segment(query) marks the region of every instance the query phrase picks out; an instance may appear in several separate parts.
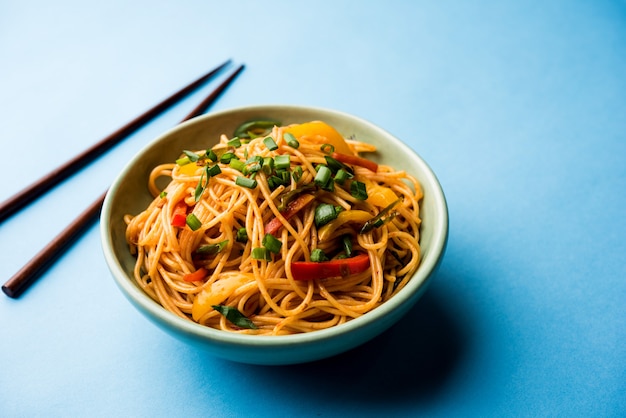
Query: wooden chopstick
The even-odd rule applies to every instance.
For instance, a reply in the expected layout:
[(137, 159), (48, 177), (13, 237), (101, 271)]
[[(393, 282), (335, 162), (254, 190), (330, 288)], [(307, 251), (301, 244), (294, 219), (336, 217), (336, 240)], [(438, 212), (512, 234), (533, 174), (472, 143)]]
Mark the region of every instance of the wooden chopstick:
[(75, 157), (0, 204), (0, 223), (29, 204), (97, 158), (137, 130), (149, 121), (186, 96), (201, 85), (216, 75), (230, 63), (230, 59), (191, 83), (120, 128)]
[[(11, 298), (17, 298), (69, 248), (74, 241), (78, 239), (99, 216), (106, 193), (106, 191), (58, 235), (9, 280), (2, 287), (2, 291)], [(216, 100), (243, 69), (245, 65), (241, 65), (180, 122), (181, 123), (201, 114)]]

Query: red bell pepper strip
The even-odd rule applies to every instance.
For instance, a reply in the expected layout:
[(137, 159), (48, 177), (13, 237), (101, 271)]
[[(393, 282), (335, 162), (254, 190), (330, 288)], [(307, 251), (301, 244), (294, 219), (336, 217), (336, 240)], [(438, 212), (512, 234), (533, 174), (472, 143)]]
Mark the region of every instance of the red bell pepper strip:
[(370, 266), (370, 262), (368, 254), (359, 254), (354, 257), (320, 262), (305, 261), (291, 262), (291, 272), (294, 279), (303, 281), (335, 277), (344, 277), (366, 271)]
[(187, 282), (193, 282), (202, 280), (208, 276), (208, 271), (203, 267), (200, 268), (194, 272), (186, 274), (183, 276), (183, 280)]
[[(311, 194), (303, 194), (288, 204), (285, 210), (281, 213), (285, 219), (289, 220), (299, 211), (308, 205), (312, 201), (315, 199), (315, 196)], [(270, 234), (275, 235), (278, 231), (283, 225), (281, 221), (278, 217), (275, 217), (265, 225), (265, 232)]]
[(331, 156), (336, 160), (346, 164), (356, 165), (361, 166), (370, 170), (377, 173), (378, 168), (378, 164), (373, 161), (361, 157), (335, 152), (333, 152)]
[(179, 201), (175, 206), (172, 216), (171, 225), (177, 227), (185, 227), (186, 223), (187, 211), (188, 205), (183, 201)]

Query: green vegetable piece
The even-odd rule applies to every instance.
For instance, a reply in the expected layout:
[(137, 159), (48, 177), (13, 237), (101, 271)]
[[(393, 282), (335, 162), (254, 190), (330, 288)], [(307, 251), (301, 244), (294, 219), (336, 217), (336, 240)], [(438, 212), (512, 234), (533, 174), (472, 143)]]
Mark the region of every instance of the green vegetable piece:
[(316, 248), (311, 253), (310, 257), (312, 262), (319, 262), (328, 261), (329, 259), (322, 249)]
[(271, 255), (269, 251), (264, 247), (255, 247), (257, 248), (253, 248), (251, 253), (251, 257), (256, 260), (260, 260), (271, 261)]
[(236, 237), (236, 241), (242, 243), (246, 243), (248, 240), (247, 229), (242, 227), (237, 230)]
[(283, 137), (289, 146), (295, 149), (299, 148), (299, 143), (293, 134), (287, 132), (283, 134)]
[(259, 329), (253, 322), (234, 307), (222, 305), (213, 305), (212, 307), (221, 314), (229, 321), (236, 326), (241, 328), (250, 329)]
[(237, 185), (251, 189), (252, 189), (256, 188), (257, 184), (256, 180), (241, 176), (237, 176), (235, 182)]
[(325, 203), (321, 203), (316, 207), (314, 216), (314, 220), (316, 227), (320, 227), (324, 225), (337, 218), (337, 212), (334, 206), (330, 204)]
[(265, 248), (269, 251), (276, 254), (280, 253), (280, 251), (282, 247), (282, 242), (271, 234), (267, 233), (263, 238), (262, 243)]
[(214, 255), (222, 251), (227, 245), (229, 241), (225, 240), (215, 244), (211, 244), (200, 246), (195, 252), (196, 254), (207, 255)]
[(276, 170), (283, 169), (288, 169), (290, 166), (290, 155), (286, 154), (282, 155), (279, 155), (274, 158), (275, 168)]
[(359, 200), (365, 200), (369, 197), (368, 196), (365, 184), (359, 181), (353, 181), (350, 185), (350, 191), (352, 196)]
[(254, 120), (246, 122), (240, 125), (234, 132), (234, 136), (241, 138), (250, 138), (257, 137), (268, 134), (274, 126), (281, 126), (281, 123), (278, 121), (270, 119), (262, 119), (260, 120)]
[(263, 141), (266, 147), (271, 151), (278, 149), (278, 145), (276, 143), (273, 138), (268, 136)]
[(186, 223), (193, 231), (197, 231), (202, 226), (202, 222), (198, 219), (196, 215), (192, 213), (191, 213), (187, 215), (186, 219)]

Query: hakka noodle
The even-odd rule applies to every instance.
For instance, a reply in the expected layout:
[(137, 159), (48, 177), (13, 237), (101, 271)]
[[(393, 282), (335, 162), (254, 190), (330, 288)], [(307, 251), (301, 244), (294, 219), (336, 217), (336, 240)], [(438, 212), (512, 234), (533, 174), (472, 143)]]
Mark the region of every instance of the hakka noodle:
[[(419, 233), (420, 225), (419, 208), (422, 192), (419, 182), (407, 173), (368, 159), (366, 154), (376, 152), (376, 148), (353, 137), (343, 138), (332, 126), (320, 121), (284, 126), (277, 122), (261, 120), (243, 124), (232, 137), (222, 134), (218, 144), (207, 150), (182, 150), (178, 161), (153, 167), (147, 185), (154, 199), (142, 213), (125, 216), (127, 241), (136, 259), (134, 277), (139, 286), (152, 298), (174, 314), (206, 326), (226, 331), (262, 335), (281, 335), (308, 332), (332, 327), (363, 315), (391, 298), (404, 287), (418, 267), (420, 260)], [(162, 191), (158, 187), (163, 177), (170, 181)]]

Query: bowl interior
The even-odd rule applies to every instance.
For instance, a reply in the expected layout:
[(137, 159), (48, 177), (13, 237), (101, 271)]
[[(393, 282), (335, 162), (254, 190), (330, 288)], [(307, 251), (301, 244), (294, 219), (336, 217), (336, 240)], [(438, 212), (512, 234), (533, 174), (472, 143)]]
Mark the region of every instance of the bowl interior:
[[(229, 110), (200, 116), (175, 127), (157, 138), (135, 156), (116, 179), (109, 190), (102, 210), (101, 227), (104, 255), (117, 285), (128, 299), (145, 315), (167, 331), (185, 339), (201, 344), (218, 355), (232, 360), (264, 364), (285, 364), (322, 358), (351, 348), (382, 332), (400, 318), (413, 304), (423, 291), (428, 280), (440, 262), (446, 245), (448, 230), (447, 206), (439, 182), (427, 164), (413, 151), (403, 143), (382, 129), (357, 117), (330, 110), (305, 107), (276, 105), (272, 106), (254, 106)], [(154, 165), (175, 160), (183, 149), (205, 149), (214, 145), (221, 134), (232, 135), (235, 128), (243, 122), (259, 118), (270, 118), (278, 120), (284, 125), (322, 119), (347, 137), (352, 136), (377, 146), (379, 151), (367, 157), (410, 173), (420, 180), (424, 193), (421, 209), (422, 224), (420, 242), (422, 249), (422, 261), (415, 275), (398, 295), (371, 312), (340, 326), (311, 333), (277, 337), (246, 336), (214, 330), (179, 318), (167, 311), (151, 299), (133, 282), (135, 259), (130, 253), (125, 238), (125, 225), (122, 219), (125, 214), (137, 214), (149, 204), (152, 198), (147, 189), (147, 178)], [(291, 347), (282, 354), (277, 347)], [(350, 334), (349, 340), (341, 336)]]

